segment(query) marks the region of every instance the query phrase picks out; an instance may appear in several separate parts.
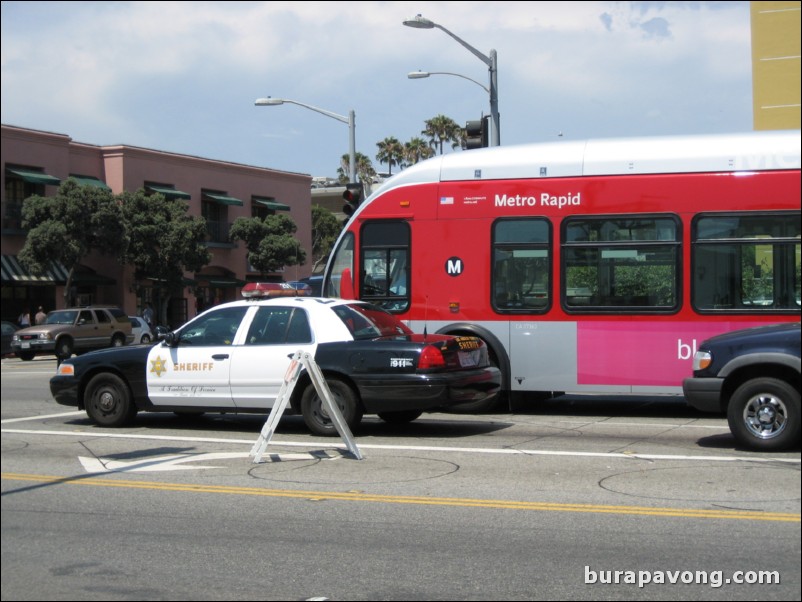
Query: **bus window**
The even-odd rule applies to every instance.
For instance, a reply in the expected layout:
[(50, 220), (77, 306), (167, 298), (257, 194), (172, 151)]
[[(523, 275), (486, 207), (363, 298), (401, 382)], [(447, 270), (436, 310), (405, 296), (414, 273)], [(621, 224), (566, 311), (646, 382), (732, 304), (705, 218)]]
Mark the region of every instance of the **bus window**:
[(353, 274), (354, 237), (352, 233), (348, 232), (342, 239), (336, 250), (333, 252), (332, 269), (326, 272), (322, 289), (322, 295), (328, 297), (337, 298), (341, 298), (341, 277), (346, 269), (348, 274)]
[(361, 229), (360, 280), (358, 298), (368, 300), (390, 312), (402, 312), (407, 310), (410, 304), (409, 258), (410, 254), (410, 226), (404, 221), (382, 221), (367, 222)]
[(703, 312), (728, 311), (800, 311), (800, 212), (769, 214), (705, 214), (695, 217), (693, 224), (693, 252), (692, 261), (693, 279), (692, 296), (694, 308)]
[(497, 313), (544, 313), (550, 308), (551, 277), (550, 262), (551, 228), (548, 220), (539, 218), (524, 218), (520, 219), (500, 219), (493, 224), (493, 255), (491, 273), (492, 306)]
[(673, 216), (655, 216), (633, 217), (608, 216), (604, 217), (580, 217), (566, 219), (563, 223), (562, 252), (562, 292), (564, 307), (569, 312), (588, 312), (609, 311), (639, 313), (646, 311), (675, 311), (679, 309), (680, 257), (681, 246), (679, 220)]

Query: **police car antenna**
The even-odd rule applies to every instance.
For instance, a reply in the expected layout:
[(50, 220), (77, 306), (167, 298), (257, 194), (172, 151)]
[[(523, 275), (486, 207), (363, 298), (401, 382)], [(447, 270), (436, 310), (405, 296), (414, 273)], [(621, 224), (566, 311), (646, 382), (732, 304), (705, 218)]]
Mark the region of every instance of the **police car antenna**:
[(426, 295), (425, 298), (424, 324), (424, 328), (423, 333), (424, 342), (426, 342), (427, 335), (428, 317), (428, 295)]

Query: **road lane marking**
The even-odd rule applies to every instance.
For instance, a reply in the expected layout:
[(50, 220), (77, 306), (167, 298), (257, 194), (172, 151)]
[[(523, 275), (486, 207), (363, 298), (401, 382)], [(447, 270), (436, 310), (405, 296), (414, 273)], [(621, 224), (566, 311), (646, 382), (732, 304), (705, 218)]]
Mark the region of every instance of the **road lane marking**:
[(27, 417), (7, 419), (0, 420), (0, 424), (14, 423), (35, 420), (55, 418), (72, 416), (84, 414), (84, 411), (73, 411), (69, 412), (64, 412), (56, 414), (43, 415)]
[[(319, 501), (324, 500), (436, 506), (465, 507), (512, 510), (637, 515), (664, 517), (762, 521), (800, 523), (800, 514), (787, 513), (711, 509), (629, 506), (542, 502), (530, 502), (514, 500), (504, 500), (368, 494), (360, 492), (338, 492), (268, 489), (251, 487), (177, 483), (167, 483), (110, 479), (94, 477), (67, 477), (14, 473), (1, 473), (0, 478), (6, 481), (17, 481), (116, 488), (142, 489), (164, 491), (255, 496), (302, 499)], [(7, 490), (2, 495), (13, 494), (14, 490)]]
[[(501, 448), (478, 448), (431, 446), (366, 444), (360, 443), (360, 448), (369, 449), (399, 451), (427, 451), (453, 453), (575, 457), (656, 460), (679, 460), (717, 462), (784, 463), (795, 464), (802, 463), (801, 458), (778, 458), (771, 456), (729, 456), (654, 454), (615, 452), (599, 452), (565, 451)], [(7, 429), (2, 429), (2, 433), (52, 436), (106, 438), (205, 443), (242, 444), (252, 446), (256, 438), (246, 440), (218, 438), (105, 433), (98, 433), (87, 431), (58, 431)], [(318, 441), (302, 442), (274, 440), (271, 447), (302, 447), (347, 449), (341, 444)]]

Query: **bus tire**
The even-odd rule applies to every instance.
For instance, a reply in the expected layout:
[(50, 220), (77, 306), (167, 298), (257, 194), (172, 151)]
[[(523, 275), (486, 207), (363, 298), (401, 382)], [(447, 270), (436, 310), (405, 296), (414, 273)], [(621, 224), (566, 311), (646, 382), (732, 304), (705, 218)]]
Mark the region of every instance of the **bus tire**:
[(800, 393), (790, 383), (776, 378), (762, 377), (748, 380), (737, 388), (730, 399), (727, 410), (727, 416), (730, 429), (737, 442), (748, 448), (764, 451), (774, 451), (788, 448), (799, 443), (800, 437)]

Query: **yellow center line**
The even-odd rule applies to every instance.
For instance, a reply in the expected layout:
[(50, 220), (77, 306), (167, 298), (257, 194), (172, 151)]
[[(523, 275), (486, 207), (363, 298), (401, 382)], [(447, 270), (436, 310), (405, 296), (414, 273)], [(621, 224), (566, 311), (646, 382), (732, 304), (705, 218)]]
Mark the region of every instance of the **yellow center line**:
[(304, 499), (320, 501), (325, 500), (442, 506), (467, 507), (517, 510), (659, 516), (668, 517), (771, 521), (778, 522), (800, 522), (800, 514), (771, 512), (707, 509), (584, 504), (541, 502), (530, 502), (510, 500), (489, 500), (466, 498), (452, 498), (371, 494), (360, 492), (333, 492), (277, 489), (199, 484), (166, 483), (143, 481), (122, 480), (93, 477), (66, 477), (13, 473), (1, 473), (2, 480), (89, 486), (175, 491)]

